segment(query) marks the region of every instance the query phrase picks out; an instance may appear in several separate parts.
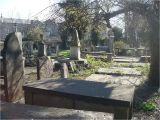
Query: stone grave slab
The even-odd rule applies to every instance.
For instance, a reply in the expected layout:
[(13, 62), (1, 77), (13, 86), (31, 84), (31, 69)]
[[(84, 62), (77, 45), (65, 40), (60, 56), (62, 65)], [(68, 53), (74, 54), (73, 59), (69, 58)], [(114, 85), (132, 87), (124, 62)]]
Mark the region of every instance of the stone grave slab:
[(146, 78), (145, 78), (141, 76), (115, 76), (111, 75), (97, 74), (93, 74), (91, 75), (84, 80), (90, 81), (101, 82), (106, 83), (117, 84), (132, 85), (137, 86), (141, 84), (145, 81)]
[(1, 118), (4, 119), (51, 119), (72, 120), (88, 120), (92, 119), (97, 120), (113, 120), (113, 114), (109, 113), (98, 112), (84, 111), (80, 110), (66, 109), (50, 107), (43, 107), (31, 105), (19, 104), (15, 104), (11, 103), (1, 102)]
[(111, 66), (116, 67), (128, 67), (132, 68), (137, 67), (143, 67), (147, 65), (151, 65), (148, 63), (113, 63), (113, 65)]
[(42, 80), (30, 83), (25, 84), (23, 88), (25, 92), (25, 103), (28, 104), (46, 106), (52, 106), (62, 108), (76, 109), (83, 110), (88, 110), (101, 112), (105, 112), (114, 113), (114, 118), (117, 119), (126, 119), (131, 118), (132, 104), (134, 93), (135, 87), (130, 85), (111, 84), (99, 82), (82, 80), (60, 79), (55, 80), (51, 79), (49, 80)]
[(113, 57), (113, 61), (116, 62), (130, 63), (133, 62), (131, 63), (135, 62), (133, 63), (139, 62), (139, 58), (135, 57)]
[(95, 73), (98, 74), (102, 74), (115, 75), (119, 75), (124, 76), (122, 75), (133, 76), (141, 76), (141, 73), (134, 68), (119, 67), (111, 67), (109, 68), (99, 68), (97, 72)]

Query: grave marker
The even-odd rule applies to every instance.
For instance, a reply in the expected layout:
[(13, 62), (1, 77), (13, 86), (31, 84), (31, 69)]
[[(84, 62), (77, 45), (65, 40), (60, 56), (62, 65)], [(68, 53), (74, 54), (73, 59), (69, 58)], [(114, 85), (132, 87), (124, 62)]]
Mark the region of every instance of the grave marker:
[(38, 46), (38, 57), (48, 56), (47, 55), (47, 46), (45, 44), (41, 43), (39, 43)]
[(21, 33), (17, 32), (13, 33), (12, 33), (7, 36), (4, 43), (4, 48), (2, 53), (3, 57), (4, 77), (4, 86), (6, 97), (6, 101), (8, 101), (10, 102), (19, 100), (22, 97), (23, 93), (22, 87), (24, 80), (23, 81), (24, 71), (24, 61), (22, 49), (22, 37)]
[(48, 78), (52, 77), (53, 71), (53, 66), (54, 68), (52, 61), (49, 57), (45, 56), (38, 58), (37, 65), (37, 80), (39, 80), (43, 78)]
[(81, 55), (80, 50), (80, 42), (78, 34), (78, 31), (75, 29), (74, 28), (72, 35), (71, 45), (70, 50), (70, 59), (75, 60), (79, 60), (80, 58), (80, 53)]

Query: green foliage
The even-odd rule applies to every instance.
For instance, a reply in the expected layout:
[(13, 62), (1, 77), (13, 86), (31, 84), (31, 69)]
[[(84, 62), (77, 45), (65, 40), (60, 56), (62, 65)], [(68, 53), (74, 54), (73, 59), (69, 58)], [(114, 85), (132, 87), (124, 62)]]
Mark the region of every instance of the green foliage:
[(140, 106), (140, 108), (144, 111), (152, 111), (156, 109), (156, 104), (155, 103), (151, 101), (146, 101), (148, 102), (143, 102)]
[(150, 71), (150, 67), (149, 64), (146, 63), (144, 66), (139, 67), (135, 68), (142, 73), (140, 74), (146, 76), (148, 75)]
[(27, 39), (34, 41), (42, 41), (43, 39), (43, 32), (41, 28), (39, 27), (35, 27), (31, 29), (27, 35)]
[(97, 68), (103, 67), (107, 67), (105, 68), (110, 67), (111, 64), (109, 63), (104, 62), (100, 60), (95, 59), (94, 57), (90, 55), (86, 55), (86, 58), (85, 58), (87, 61), (89, 65), (89, 68), (82, 68), (80, 69), (84, 69), (77, 73), (72, 73), (68, 76), (71, 78), (82, 79), (84, 79), (92, 74), (93, 74), (99, 69)]
[(121, 41), (116, 41), (114, 42), (114, 46), (115, 48), (124, 49), (129, 45), (124, 42), (120, 40)]
[(58, 52), (58, 56), (61, 57), (68, 58), (70, 55), (70, 50), (63, 50)]
[(85, 33), (89, 24), (90, 18), (88, 15), (88, 10), (86, 9), (84, 9), (84, 7), (82, 3), (83, 3), (82, 0), (74, 1), (76, 0), (68, 0), (64, 2), (59, 4), (61, 8), (63, 8), (65, 12), (65, 20), (63, 28), (64, 29), (67, 31), (69, 32), (67, 33), (71, 33), (73, 28), (75, 28), (79, 31), (78, 32), (80, 39), (82, 38), (83, 34), (84, 33)]
[(86, 57), (87, 61), (91, 68), (97, 69), (101, 67), (108, 67), (111, 65), (109, 63), (105, 62), (101, 61), (103, 60), (96, 59), (92, 56), (90, 55), (86, 55)]

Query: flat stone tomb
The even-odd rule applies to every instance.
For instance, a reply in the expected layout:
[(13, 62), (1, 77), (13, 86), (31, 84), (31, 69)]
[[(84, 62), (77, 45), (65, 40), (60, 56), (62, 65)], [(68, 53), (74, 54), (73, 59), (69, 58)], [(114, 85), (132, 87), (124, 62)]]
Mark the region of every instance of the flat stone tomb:
[(113, 120), (113, 114), (100, 112), (82, 111), (80, 110), (66, 109), (51, 107), (44, 107), (29, 105), (19, 104), (15, 104), (11, 103), (1, 102), (2, 113), (1, 116), (2, 119), (62, 119), (60, 120), (64, 119), (71, 120), (71, 119), (76, 120), (88, 120), (92, 119), (101, 120)]
[(99, 82), (87, 81), (83, 80), (79, 80), (61, 79), (55, 80), (49, 79), (51, 80), (42, 80), (31, 83), (26, 84), (23, 88), (25, 92), (25, 103), (34, 105), (51, 106), (63, 108), (77, 109), (82, 110), (89, 110), (94, 111), (105, 112), (114, 113), (114, 119), (126, 119), (131, 118), (132, 102), (134, 94), (135, 87), (134, 86), (126, 85), (110, 84)]
[(97, 72), (95, 73), (100, 74), (116, 75), (121, 75), (136, 76), (141, 76), (141, 73), (134, 68), (119, 67), (112, 67), (110, 68), (99, 68)]
[(131, 62), (135, 62), (133, 63), (139, 62), (139, 58), (135, 57), (113, 57), (113, 61), (116, 62), (125, 62), (123, 63)]
[(145, 65), (149, 65), (149, 63), (115, 63), (114, 62), (113, 67), (131, 67), (129, 68), (138, 67), (144, 67)]
[(140, 76), (116, 76), (112, 75), (98, 74), (93, 74), (91, 75), (84, 80), (99, 82), (107, 83), (116, 84), (117, 84), (132, 85), (137, 86), (144, 82), (145, 80), (146, 79)]

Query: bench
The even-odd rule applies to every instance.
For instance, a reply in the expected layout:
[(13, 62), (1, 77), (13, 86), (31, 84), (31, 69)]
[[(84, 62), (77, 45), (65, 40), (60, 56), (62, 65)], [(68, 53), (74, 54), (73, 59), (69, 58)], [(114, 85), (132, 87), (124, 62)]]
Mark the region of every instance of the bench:
[(134, 86), (126, 85), (110, 84), (91, 81), (80, 80), (62, 79), (52, 80), (54, 79), (50, 79), (46, 80), (42, 80), (25, 84), (23, 87), (25, 95), (25, 103), (27, 104), (45, 106), (49, 106), (61, 108), (84, 110), (96, 111), (101, 112), (114, 113), (114, 119), (131, 119), (132, 115), (132, 104), (134, 93), (135, 88)]

